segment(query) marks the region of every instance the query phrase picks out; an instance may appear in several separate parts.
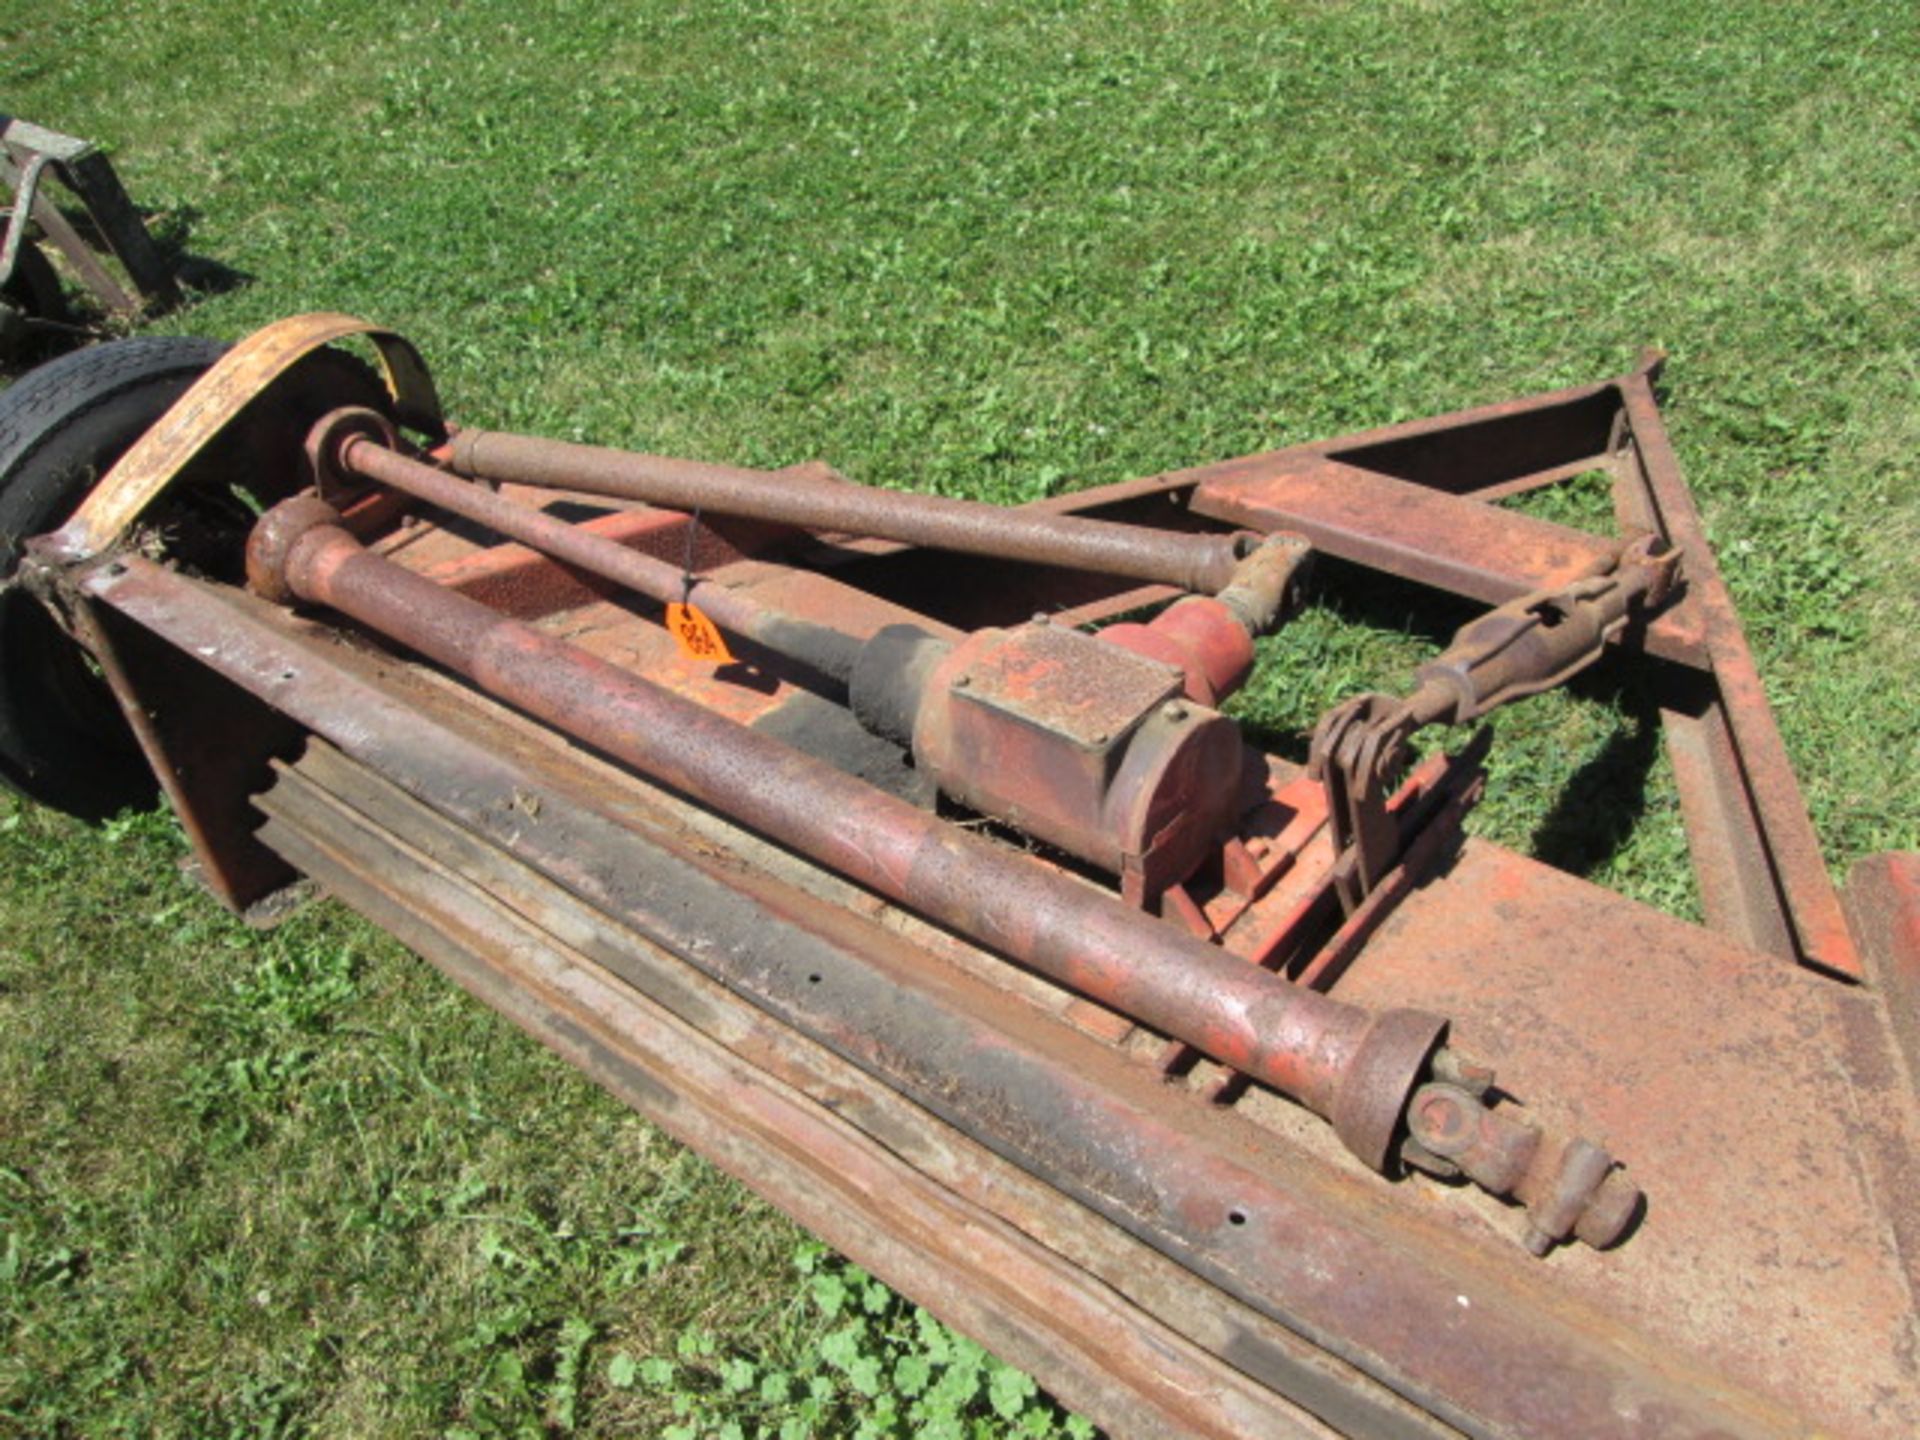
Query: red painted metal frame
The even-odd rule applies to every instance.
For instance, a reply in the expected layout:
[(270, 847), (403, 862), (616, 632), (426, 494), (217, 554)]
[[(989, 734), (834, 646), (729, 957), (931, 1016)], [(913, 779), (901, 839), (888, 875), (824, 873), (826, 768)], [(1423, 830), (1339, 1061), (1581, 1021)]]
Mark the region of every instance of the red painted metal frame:
[[(1515, 1084), (1555, 1072), (1575, 1105), (1608, 1073), (1638, 1076), (1604, 1095), (1605, 1123), (1657, 1195), (1646, 1229), (1618, 1252), (1540, 1270), (1486, 1217), (1424, 1181), (1385, 1195), (1255, 1089), (1222, 1108), (1205, 1067), (1174, 1087), (1155, 1082), (1128, 1039), (1096, 1039), (1064, 1000), (1016, 987), (933, 933), (879, 918), (871, 905), (664, 794), (643, 792), (431, 680), (233, 593), (135, 559), (87, 579), (88, 600), (221, 685), (270, 700), (275, 708), (610, 917), (590, 932), (615, 945), (628, 928), (690, 961), (727, 964), (760, 954), (771, 968), (715, 972), (842, 1056), (1251, 1309), (1472, 1434), (1567, 1435), (1792, 1434), (1797, 1411), (1840, 1435), (1899, 1436), (1920, 1405), (1899, 1350), (1860, 1341), (1860, 1314), (1875, 1337), (1906, 1324), (1907, 1241), (1868, 1241), (1869, 1196), (1911, 1191), (1912, 1096), (1887, 1066), (1872, 996), (1765, 964), (1734, 946), (1484, 846), (1455, 854), (1447, 883), (1416, 888), (1376, 924), (1340, 986), (1375, 1003), (1413, 993), (1465, 1007), (1461, 1023), (1525, 1058)], [(1761, 1057), (1771, 1086), (1767, 1127), (1748, 1125), (1742, 1075)], [(1299, 1400), (1284, 1369), (1240, 1351), (1234, 1361)], [(1320, 1410), (1354, 1433), (1405, 1433), (1334, 1406)], [(1847, 1044), (1837, 1053), (1796, 1041), (1814, 1016)], [(1846, 1138), (1849, 1115), (1878, 1115), (1881, 1147)], [(940, 1305), (899, 1255), (877, 1271)], [(847, 1000), (863, 972), (891, 998), (876, 1009)], [(1166, 1433), (1132, 1413), (1095, 1410), (1120, 1432)], [(1796, 1289), (1793, 1324), (1772, 1300), (1776, 1276)], [(1765, 1234), (1792, 1238), (1799, 1255), (1753, 1249)], [(1852, 1164), (1875, 1177), (1863, 1190), (1834, 1186)], [(505, 979), (515, 989), (516, 948), (503, 940)], [(1066, 1363), (1001, 1342), (1027, 1364)], [(575, 1028), (545, 1038), (576, 1055)], [(670, 882), (647, 878), (663, 862), (683, 867)], [(1548, 965), (1522, 981), (1502, 966)], [(917, 991), (934, 1009), (898, 1010)], [(687, 910), (697, 884), (713, 908)]]
[[(1651, 364), (1613, 381), (1050, 501), (1126, 523), (1305, 530), (1325, 552), (1491, 604), (1587, 566), (1603, 540), (1499, 510), (1503, 495), (1596, 470), (1610, 476), (1623, 525), (1661, 535), (1685, 552), (1687, 595), (1643, 639), (1667, 722), (1711, 929), (1690, 926), (1459, 833), (1481, 780), (1473, 755), (1432, 759), (1396, 800), (1406, 857), (1350, 917), (1331, 901), (1335, 865), (1322, 790), (1277, 758), (1217, 864), (1169, 890), (1163, 921), (1234, 956), (1377, 1013), (1408, 1007), (1452, 1015), (1456, 1044), (1491, 1055), (1543, 1124), (1602, 1133), (1654, 1198), (1642, 1228), (1619, 1250), (1526, 1257), (1499, 1202), (1418, 1178), (1387, 1186), (1295, 1106), (1167, 1034), (1019, 968), (378, 646), (131, 554), (66, 571), (42, 555), (28, 565), (104, 665), (222, 897), (245, 906), (297, 868), (321, 878), (599, 1080), (710, 1153), (899, 1287), (983, 1337), (1119, 1432), (1536, 1436), (1826, 1434), (1884, 1440), (1920, 1433), (1920, 1213), (1903, 1198), (1920, 1191), (1920, 858), (1880, 856), (1857, 869), (1844, 912), (1819, 857), (1748, 651), (1657, 416)], [(707, 578), (774, 612), (821, 614), (862, 638), (906, 617), (942, 636), (1029, 617), (1111, 618), (1165, 591), (1043, 569), (1009, 571), (1001, 587), (956, 585), (966, 562), (746, 524), (700, 531)], [(744, 725), (778, 728), (817, 702), (766, 656), (723, 678), (677, 661), (659, 629), (598, 581), (523, 550), (413, 523), (374, 542), (417, 580), (473, 596)], [(620, 543), (677, 561), (686, 520), (607, 512), (585, 526)], [(215, 743), (238, 705), (257, 717), (244, 746)], [(1115, 1328), (1110, 1362), (1084, 1344), (1094, 1315)], [(938, 1227), (976, 1224), (992, 1244), (954, 1248)]]

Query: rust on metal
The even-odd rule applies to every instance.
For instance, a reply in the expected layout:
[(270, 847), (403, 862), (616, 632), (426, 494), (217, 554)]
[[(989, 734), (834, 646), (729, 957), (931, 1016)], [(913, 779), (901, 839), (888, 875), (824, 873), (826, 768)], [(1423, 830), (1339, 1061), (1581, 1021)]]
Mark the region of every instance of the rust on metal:
[(1334, 1122), (1357, 1154), (1383, 1167), (1408, 1094), (1445, 1028), (1432, 1016), (1371, 1015), (1280, 983), (1138, 915), (1107, 895), (1068, 882), (762, 736), (734, 727), (662, 689), (369, 553), (318, 499), (296, 497), (264, 515), (248, 549), (251, 581), (263, 594), (325, 603), (478, 682), (483, 688), (868, 887), (1144, 1020), (1301, 1100)]
[[(1178, 677), (1210, 699), (1234, 689), (1252, 664), (1252, 639), (1272, 625), (1307, 553), (1304, 541), (1283, 535), (1238, 562), (1220, 597), (1191, 597), (1146, 626), (1111, 627), (1098, 638), (1040, 622), (1013, 632), (981, 631), (948, 651), (904, 703), (912, 718), (898, 727), (911, 738), (915, 759), (948, 795), (1124, 877), (1149, 897), (1186, 875), (1233, 821), (1241, 789), (1238, 729), (1218, 713), (1177, 703)], [(842, 681), (852, 678), (861, 646), (834, 627), (769, 610), (746, 593), (720, 586), (394, 452), (394, 440), (370, 412), (342, 412), (319, 422), (307, 449), (324, 486), (349, 477), (388, 486), (662, 603), (692, 603), (723, 626)], [(1178, 668), (1142, 656), (1163, 640)], [(255, 590), (279, 585), (277, 558)]]
[(484, 689), (884, 896), (1162, 1031), (1300, 1101), (1327, 1119), (1350, 1150), (1372, 1168), (1391, 1172), (1408, 1098), (1445, 1036), (1445, 1022), (1430, 1014), (1392, 1009), (1373, 1015), (1291, 985), (1147, 919), (1107, 895), (1069, 882), (780, 743), (724, 722), (662, 688), (434, 584), (370, 552), (311, 498), (295, 498), (263, 516), (247, 560), (257, 589), (329, 605), (472, 679)]
[[(1788, 954), (1835, 974), (1858, 980), (1862, 963), (1825, 864), (1739, 618), (1706, 540), (1705, 530), (1659, 419), (1652, 375), (1643, 370), (1621, 382), (1624, 462), (1631, 467), (1621, 488), (1669, 542), (1688, 554), (1689, 606), (1696, 614), (1708, 648), (1715, 695), (1710, 708), (1724, 736), (1725, 747), (1704, 762), (1718, 772), (1713, 781), (1722, 809), (1693, 808), (1689, 828), (1728, 830), (1759, 854), (1763, 869), (1740, 883), (1772, 886), (1775, 896), (1758, 904), (1785, 924)], [(1677, 769), (1693, 760), (1674, 747)], [(1720, 887), (1708, 883), (1702, 889), (1712, 897)]]
[(1510, 600), (1464, 626), (1443, 654), (1417, 668), (1417, 688), (1402, 700), (1368, 693), (1334, 705), (1315, 730), (1311, 771), (1326, 784), (1336, 847), (1351, 856), (1341, 883), (1342, 901), (1351, 913), (1400, 857), (1401, 826), (1388, 812), (1388, 800), (1407, 765), (1411, 737), (1429, 726), (1469, 724), (1503, 705), (1554, 689), (1594, 663), (1635, 624), (1644, 624), (1672, 595), (1680, 555), (1649, 536), (1620, 546), (1581, 577)]
[(1326, 554), (1473, 600), (1500, 606), (1532, 590), (1568, 583), (1605, 561), (1619, 540), (1544, 522), (1489, 502), (1589, 473), (1611, 478), (1618, 518), (1629, 533), (1657, 535), (1688, 558), (1685, 595), (1649, 623), (1637, 647), (1671, 666), (1657, 673), (1664, 738), (1674, 762), (1695, 870), (1709, 924), (1763, 950), (1849, 978), (1861, 977), (1860, 958), (1823, 862), (1741, 626), (1660, 419), (1654, 388), (1661, 357), (1652, 353), (1633, 371), (1613, 379), (1156, 477), (1154, 484), (1189, 495), (1193, 512), (1264, 530), (1298, 529)]
[(190, 461), (278, 378), (308, 355), (334, 341), (362, 335), (374, 344), (385, 368), (398, 415), (407, 424), (430, 433), (441, 430), (439, 401), (426, 367), (411, 343), (397, 333), (342, 314), (316, 313), (283, 320), (256, 333), (226, 353), (120, 459), (53, 539), (54, 552), (71, 560), (98, 554), (114, 543)]
[(1215, 710), (1185, 701), (1182, 670), (1043, 620), (1009, 631), (983, 630), (952, 646), (925, 671), (912, 704), (911, 744), (914, 756), (948, 795), (1121, 877), (1128, 898), (1149, 899), (1188, 874), (1230, 829), (1239, 809), (1244, 749), (1237, 726)]
[[(1814, 1433), (1895, 1440), (1920, 1432), (1920, 1212), (1902, 1202), (1920, 1186), (1920, 855), (1862, 861), (1841, 896), (1827, 878), (1723, 582), (1659, 424), (1650, 361), (1623, 378), (1022, 507), (933, 512), (819, 472), (767, 474), (471, 432), (420, 444), (368, 412), (328, 416), (269, 494), (316, 486), (261, 517), (245, 556), (251, 591), (140, 554), (35, 542), (21, 572), (98, 661), (171, 797), (211, 886), (237, 908), (296, 870), (323, 881), (593, 1076), (1119, 1434), (1668, 1437)], [(1683, 922), (1466, 834), (1492, 733), (1413, 762), (1408, 737), (1559, 686), (1600, 659), (1640, 667), (1665, 717), (1708, 924)], [(1247, 677), (1312, 549), (1490, 605), (1396, 695), (1358, 695), (1327, 713), (1304, 767), (1255, 747), (1219, 706)], [(1620, 534), (1592, 535), (1496, 509), (1500, 498), (1594, 473), (1611, 479)], [(658, 608), (690, 597), (723, 625), (741, 663), (714, 668), (677, 657)], [(1014, 567), (934, 551), (942, 526)], [(732, 495), (749, 520), (695, 498)]]
[[(249, 688), (293, 667), (301, 678), (279, 692), (288, 711), (478, 836), (597, 908), (566, 931), (608, 964), (625, 944), (610, 915), (691, 963), (751, 965), (879, 1074), (917, 1065), (928, 1086), (922, 1101), (965, 1107), (952, 1121), (1172, 1258), (1428, 1411), (1497, 1431), (1556, 1436), (1701, 1436), (1776, 1432), (1792, 1422), (1764, 1385), (1745, 1393), (1716, 1380), (1690, 1346), (1645, 1346), (1597, 1300), (1570, 1307), (1498, 1261), (1498, 1254), (1469, 1256), (1428, 1205), (1397, 1216), (1324, 1164), (1324, 1155), (1266, 1135), (1230, 1111), (1194, 1114), (1190, 1096), (1153, 1081), (1122, 1055), (1023, 1022), (1028, 1001), (989, 984), (967, 1012), (997, 1028), (999, 1039), (929, 1047), (929, 1012), (899, 1013), (895, 1034), (875, 1030), (902, 994), (921, 993), (950, 1006), (972, 982), (950, 969), (938, 932), (871, 927), (871, 959), (892, 958), (873, 1011), (833, 1000), (842, 975), (791, 947), (852, 943), (863, 927), (851, 892), (813, 894), (814, 878), (762, 870), (771, 856), (734, 831), (721, 853), (701, 814), (658, 791), (635, 811), (617, 772), (566, 757), (508, 716), (462, 708), (444, 691), (232, 595), (133, 560), (122, 575), (92, 574), (86, 591)], [(1355, 1399), (1349, 1380), (1321, 1388), (1286, 1377), (1268, 1343), (1246, 1335), (1226, 1343), (1232, 1362), (1358, 1433), (1429, 1434), (1397, 1416), (1339, 1408)], [(1017, 1037), (1061, 1091), (1055, 1104), (1007, 1085), (1007, 1044)], [(627, 962), (616, 973), (649, 992), (685, 983)], [(954, 1085), (941, 1066), (972, 1055), (975, 1080)], [(536, 823), (509, 801), (515, 793), (544, 796)], [(458, 857), (444, 826), (426, 849)], [(1112, 1278), (1124, 1291), (1139, 1278), (1131, 1260)], [(664, 860), (677, 868), (670, 882), (648, 873)], [(712, 1025), (709, 1012), (687, 1001), (686, 1013)], [(494, 941), (509, 959), (525, 950)]]
[[(799, 1036), (777, 1031), (721, 986), (679, 976), (652, 995), (626, 981), (650, 950), (636, 934), (616, 959), (591, 938), (608, 927), (571, 897), (494, 851), (482, 857), (469, 837), (390, 785), (320, 746), (296, 768), (287, 766), (262, 801), (271, 840), (472, 989), (684, 1142), (702, 1149), (738, 1178), (793, 1205), (803, 1223), (907, 1294), (1050, 1380), (1065, 1401), (1130, 1432), (1230, 1437), (1298, 1434), (1265, 1387), (1219, 1357), (1220, 1348), (1258, 1335), (1269, 1351), (1299, 1351), (1298, 1341), (1242, 1307), (1209, 1349), (1190, 1281), (1137, 1302), (1120, 1289), (1087, 1285), (1075, 1264), (987, 1207), (986, 1198), (1021, 1188), (1022, 1173), (956, 1130), (928, 1148), (953, 1157), (937, 1177), (902, 1161), (867, 1129), (893, 1092)], [(1402, 1420), (1390, 1395), (1352, 1400), (1350, 1415)], [(997, 1278), (985, 1289), (958, 1283), (955, 1276), (983, 1260)], [(1081, 1245), (1082, 1263), (1095, 1263), (1116, 1241), (1097, 1235)], [(1071, 1202), (1035, 1193), (1027, 1200), (1049, 1219)], [(1161, 1258), (1135, 1245), (1125, 1254), (1135, 1276)], [(1153, 1312), (1171, 1303), (1198, 1342)], [(838, 1100), (825, 1105), (796, 1086), (830, 1085)], [(1292, 1364), (1310, 1376), (1326, 1363), (1302, 1356)], [(883, 1224), (856, 1218), (877, 1203)], [(438, 857), (454, 854), (466, 862), (458, 871)], [(652, 974), (673, 965), (652, 958)]]
[(1306, 537), (1284, 532), (1268, 537), (1239, 564), (1231, 581), (1217, 596), (1187, 596), (1170, 605), (1148, 621), (1111, 624), (1098, 632), (1101, 640), (1178, 668), (1184, 676), (1187, 698), (1214, 707), (1240, 687), (1254, 668), (1254, 640), (1270, 632), (1278, 623), (1312, 554)]
[(1863, 858), (1849, 873), (1845, 896), (1853, 933), (1857, 938), (1869, 981), (1884, 998), (1893, 1030), (1912, 1074), (1920, 1074), (1920, 854), (1890, 852)]
[(1175, 533), (1068, 515), (1049, 515), (932, 495), (878, 490), (843, 482), (798, 480), (794, 477), (483, 430), (463, 429), (454, 438), (449, 460), (457, 473), (497, 483), (510, 482), (616, 496), (675, 508), (745, 516), (824, 531), (864, 535), (999, 559), (1068, 567), (1210, 593), (1229, 586), (1248, 546), (1242, 537)]
[(313, 443), (324, 452), (318, 461), (322, 469), (373, 481), (475, 522), (553, 558), (602, 577), (662, 604), (691, 604), (727, 630), (757, 641), (842, 682), (850, 676), (859, 642), (831, 625), (773, 611), (747, 594), (695, 578), (690, 571), (524, 505), (395, 452), (392, 439), (369, 433), (364, 419), (347, 413), (322, 420)]

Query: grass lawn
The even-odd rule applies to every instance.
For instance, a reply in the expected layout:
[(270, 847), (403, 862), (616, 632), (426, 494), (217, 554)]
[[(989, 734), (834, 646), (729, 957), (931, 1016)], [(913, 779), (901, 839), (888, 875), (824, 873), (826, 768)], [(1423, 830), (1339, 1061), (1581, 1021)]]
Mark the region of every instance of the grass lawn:
[[(160, 233), (236, 278), (155, 327), (231, 338), (300, 309), (341, 309), (393, 324), (420, 344), (454, 413), (479, 423), (752, 464), (821, 457), (865, 481), (1013, 501), (1603, 376), (1652, 343), (1671, 351), (1669, 422), (1744, 614), (1831, 861), (1920, 843), (1920, 344), (1920, 29), (1906, 3), (868, 5), (167, 0), (31, 0), (0, 17), (0, 105), (105, 143)], [(181, 839), (166, 816), (132, 815), (97, 830), (0, 798), (0, 1436), (697, 1434), (1085, 1434), (1010, 1372), (815, 1246), (774, 1212), (599, 1094), (382, 936), (330, 905), (257, 935), (180, 879)], [(1552, 699), (1503, 718), (1482, 831), (1684, 913), (1694, 903), (1664, 762), (1624, 805), (1594, 759), (1642, 723), (1628, 695), (1613, 703)], [(1289, 735), (1356, 686), (1395, 683), (1456, 617), (1410, 612), (1404, 635), (1319, 610), (1268, 643), (1249, 718)]]

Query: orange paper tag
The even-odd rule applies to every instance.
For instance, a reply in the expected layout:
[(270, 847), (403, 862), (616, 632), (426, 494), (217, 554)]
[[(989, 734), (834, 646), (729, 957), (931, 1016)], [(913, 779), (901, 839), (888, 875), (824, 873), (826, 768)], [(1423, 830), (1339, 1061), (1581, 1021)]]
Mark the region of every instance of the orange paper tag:
[(666, 625), (674, 636), (682, 654), (692, 660), (717, 665), (731, 664), (735, 661), (717, 628), (698, 608), (690, 604), (670, 603), (666, 607)]

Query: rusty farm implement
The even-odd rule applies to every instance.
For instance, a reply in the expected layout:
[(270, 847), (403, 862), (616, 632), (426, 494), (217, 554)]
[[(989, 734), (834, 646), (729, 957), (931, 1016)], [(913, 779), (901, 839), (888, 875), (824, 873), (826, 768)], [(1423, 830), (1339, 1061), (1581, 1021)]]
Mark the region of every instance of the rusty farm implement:
[[(230, 349), (185, 340), (122, 341), (42, 368), (1, 401), (0, 767), (19, 789), (70, 809), (101, 811), (155, 776), (183, 822), (207, 887), (235, 910), (264, 906), (302, 874), (383, 925), (588, 1074), (881, 1276), (1121, 1435), (1908, 1436), (1920, 1429), (1915, 1323), (1920, 857), (1878, 855), (1833, 885), (1655, 400), (1656, 364), (1573, 389), (1009, 508), (866, 488), (817, 463), (768, 472), (504, 434), (449, 422), (411, 344), (344, 316), (290, 319)], [(1487, 780), (1478, 719), (1604, 666), (1642, 671), (1672, 757), (1706, 923), (1678, 920), (1463, 831)], [(1323, 555), (1348, 585), (1380, 573), (1484, 607), (1401, 686), (1335, 704), (1295, 760), (1264, 752), (1222, 707), (1285, 634), (1304, 568)], [(1590, 534), (1494, 502), (1595, 471), (1610, 483), (1616, 526)], [(382, 378), (330, 347), (351, 338), (378, 352)]]

